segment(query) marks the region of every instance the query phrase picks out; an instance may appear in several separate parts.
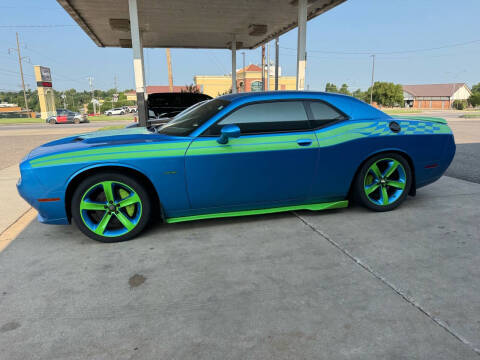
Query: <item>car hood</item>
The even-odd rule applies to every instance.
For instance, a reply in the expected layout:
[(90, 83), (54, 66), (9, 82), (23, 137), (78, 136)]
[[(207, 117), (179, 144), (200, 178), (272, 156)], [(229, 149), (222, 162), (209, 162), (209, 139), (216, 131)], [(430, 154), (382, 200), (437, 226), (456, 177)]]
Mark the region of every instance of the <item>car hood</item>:
[(48, 155), (81, 150), (92, 148), (98, 148), (115, 146), (120, 145), (143, 144), (148, 143), (161, 143), (178, 141), (191, 139), (184, 137), (177, 137), (154, 133), (143, 127), (138, 127), (115, 130), (111, 130), (97, 131), (81, 134), (59, 139), (42, 145), (32, 150), (24, 160), (31, 160)]

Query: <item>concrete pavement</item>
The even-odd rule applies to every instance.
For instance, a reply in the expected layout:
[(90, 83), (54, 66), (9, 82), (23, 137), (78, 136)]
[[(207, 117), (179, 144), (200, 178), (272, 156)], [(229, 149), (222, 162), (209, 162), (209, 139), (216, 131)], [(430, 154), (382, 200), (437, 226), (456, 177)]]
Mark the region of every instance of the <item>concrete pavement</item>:
[(230, 219), (222, 219), (158, 226), (134, 241), (116, 244), (101, 244), (87, 239), (74, 227), (31, 224), (0, 256), (0, 354), (6, 359), (320, 359), (480, 359), (480, 240), (479, 217), (480, 185), (445, 177), (420, 191), (394, 212), (373, 213), (359, 207), (318, 213), (303, 212)]
[(27, 211), (30, 207), (18, 194), (16, 187), (17, 181), (20, 175), (18, 165), (14, 165), (7, 168), (0, 170), (0, 203), (3, 204), (0, 210), (0, 234), (9, 226)]

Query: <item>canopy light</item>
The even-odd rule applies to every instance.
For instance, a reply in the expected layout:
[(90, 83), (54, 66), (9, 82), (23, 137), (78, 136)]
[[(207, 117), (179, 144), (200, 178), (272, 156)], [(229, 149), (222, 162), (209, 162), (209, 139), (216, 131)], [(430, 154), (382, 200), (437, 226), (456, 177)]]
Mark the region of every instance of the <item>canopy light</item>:
[(267, 32), (267, 25), (263, 24), (252, 24), (248, 26), (249, 35), (252, 36), (256, 36), (265, 35)]
[(126, 31), (130, 31), (130, 23), (129, 19), (109, 19), (109, 24), (112, 30)]
[[(241, 49), (243, 46), (243, 42), (239, 41), (237, 41), (236, 44), (236, 49)], [(230, 50), (232, 47), (232, 43), (231, 41), (227, 43), (227, 46)]]
[(132, 46), (132, 40), (130, 39), (119, 39), (119, 41), (120, 47), (125, 48), (131, 48)]

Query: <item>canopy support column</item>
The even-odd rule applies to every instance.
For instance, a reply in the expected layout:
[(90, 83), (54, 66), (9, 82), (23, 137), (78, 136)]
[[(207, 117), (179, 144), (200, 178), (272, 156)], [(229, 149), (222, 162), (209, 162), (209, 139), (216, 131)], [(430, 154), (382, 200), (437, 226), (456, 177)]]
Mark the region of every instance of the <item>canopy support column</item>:
[(132, 42), (133, 60), (136, 93), (137, 99), (138, 116), (139, 126), (147, 126), (147, 114), (145, 81), (145, 77), (143, 55), (143, 49), (142, 38), (139, 26), (137, 0), (128, 0), (129, 8), (130, 26)]
[(233, 94), (237, 93), (237, 89), (236, 72), (236, 37), (233, 33), (231, 45), (232, 63), (232, 92)]
[(279, 39), (277, 36), (275, 39), (275, 90), (278, 90), (278, 86), (279, 70)]
[(298, 30), (297, 53), (297, 77), (296, 90), (304, 90), (305, 86), (306, 55), (306, 34), (307, 12), (307, 0), (298, 0)]

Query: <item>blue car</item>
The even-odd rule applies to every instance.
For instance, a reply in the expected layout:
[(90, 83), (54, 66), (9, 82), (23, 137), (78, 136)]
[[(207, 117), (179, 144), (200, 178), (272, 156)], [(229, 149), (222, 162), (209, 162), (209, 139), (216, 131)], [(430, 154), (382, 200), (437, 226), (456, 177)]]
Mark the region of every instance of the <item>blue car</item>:
[(17, 190), (39, 213), (39, 222), (51, 224), (68, 224), (73, 219), (82, 232), (93, 239), (105, 242), (123, 241), (138, 235), (151, 220), (171, 223), (200, 219), (270, 213), (302, 209), (321, 210), (347, 207), (349, 201), (354, 200), (373, 211), (389, 211), (400, 205), (408, 195), (415, 195), (416, 190), (439, 179), (454, 158), (455, 148), (453, 135), (445, 120), (437, 118), (394, 118), (367, 104), (352, 97), (332, 93), (283, 91), (276, 92), (231, 94), (210, 100), (190, 111), (185, 112), (160, 128), (136, 128), (96, 132), (64, 138), (43, 145), (30, 152), (20, 165), (21, 175)]

